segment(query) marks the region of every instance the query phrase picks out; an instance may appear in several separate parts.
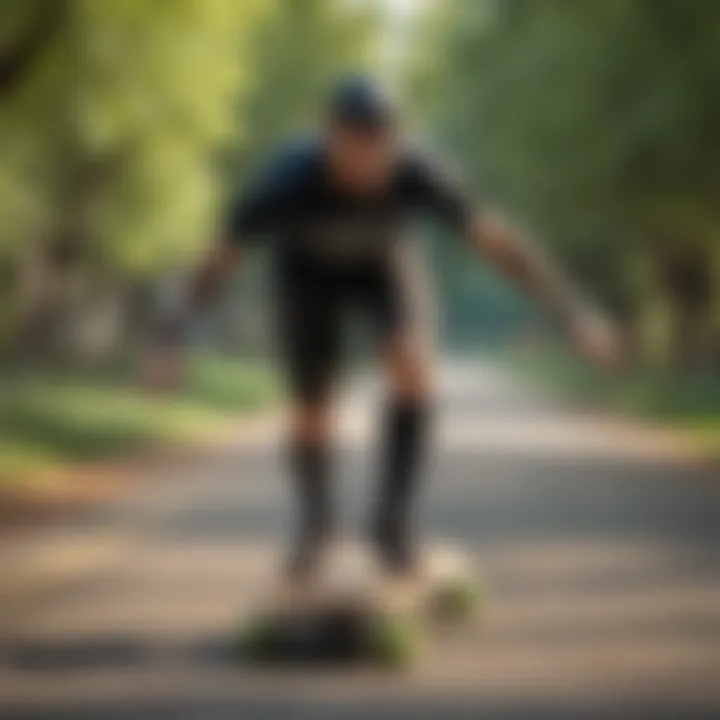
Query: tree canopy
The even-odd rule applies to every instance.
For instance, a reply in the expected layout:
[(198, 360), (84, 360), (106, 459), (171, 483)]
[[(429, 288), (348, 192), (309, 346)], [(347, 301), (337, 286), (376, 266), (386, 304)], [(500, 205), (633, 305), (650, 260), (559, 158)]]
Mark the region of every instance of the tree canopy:
[[(720, 204), (718, 200), (720, 101), (720, 5), (714, 0), (468, 0), (419, 3), (403, 22), (419, 22), (419, 32), (388, 32), (387, 5), (375, 0), (175, 0), (171, 3), (130, 0), (12, 0), (0, 9), (0, 234), (0, 339), (13, 338), (12, 329), (43, 312), (56, 323), (60, 307), (94, 302), (70, 300), (76, 290), (67, 271), (81, 268), (85, 285), (134, 291), (166, 269), (185, 266), (209, 240), (227, 196), (243, 187), (249, 173), (279, 140), (306, 127), (331, 78), (345, 68), (368, 68), (397, 76), (396, 68), (383, 67), (390, 55), (407, 63), (403, 74), (420, 123), (460, 160), (484, 202), (497, 202), (535, 228), (553, 250), (625, 323), (646, 359), (695, 366), (720, 355)], [(514, 323), (519, 311), (494, 277), (481, 282), (450, 243), (435, 248), (460, 342), (479, 316), (490, 326)], [(414, 40), (409, 52), (381, 53), (381, 44), (401, 41)]]
[[(437, 57), (444, 57), (441, 66), (424, 64), (413, 80), (422, 97), (432, 96), (427, 115), (438, 136), (464, 158), (474, 179), (491, 197), (524, 216), (611, 307), (628, 319), (645, 339), (649, 327), (655, 342), (640, 342), (650, 353), (708, 356), (716, 332), (720, 276), (718, 178), (720, 105), (716, 89), (720, 83), (720, 5), (709, 0), (545, 0), (541, 3), (524, 0), (460, 0), (442, 23), (431, 14)], [(437, 5), (432, 14), (448, 10)]]

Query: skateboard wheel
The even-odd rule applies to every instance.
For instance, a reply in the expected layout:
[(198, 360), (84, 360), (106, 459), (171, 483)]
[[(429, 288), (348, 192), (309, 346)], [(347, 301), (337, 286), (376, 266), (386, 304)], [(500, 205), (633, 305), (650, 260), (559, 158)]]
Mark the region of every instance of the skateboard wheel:
[(470, 618), (477, 610), (481, 602), (481, 594), (477, 585), (465, 578), (458, 578), (443, 583), (434, 594), (432, 601), (432, 611), (441, 619), (452, 621), (460, 621)]
[(263, 662), (271, 660), (276, 650), (277, 640), (277, 629), (272, 621), (266, 618), (261, 618), (253, 621), (242, 630), (237, 646), (238, 653), (244, 658), (253, 662)]
[(371, 631), (369, 651), (372, 659), (387, 667), (398, 668), (405, 668), (418, 656), (422, 643), (422, 633), (418, 623), (408, 616), (389, 616), (377, 619), (374, 623)]

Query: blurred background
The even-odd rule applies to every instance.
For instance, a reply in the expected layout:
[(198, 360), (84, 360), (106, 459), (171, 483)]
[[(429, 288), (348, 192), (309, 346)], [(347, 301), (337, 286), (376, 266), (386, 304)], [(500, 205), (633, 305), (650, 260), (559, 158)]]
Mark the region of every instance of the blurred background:
[[(660, 449), (682, 437), (705, 458), (720, 450), (720, 5), (716, 0), (75, 0), (3, 0), (0, 10), (0, 521), (7, 528), (106, 493), (103, 468), (128, 452), (216, 436), (238, 417), (272, 406), (282, 394), (268, 351), (266, 259), (261, 249), (196, 332), (196, 350), (187, 384), (176, 397), (155, 398), (137, 385), (135, 370), (147, 339), (154, 303), (168, 278), (191, 267), (215, 236), (225, 208), (280, 140), (311, 126), (331, 80), (346, 69), (363, 69), (378, 75), (402, 98), (408, 123), (457, 163), (481, 201), (504, 208), (530, 228), (600, 305), (620, 323), (632, 354), (631, 367), (620, 376), (602, 377), (567, 353), (540, 311), (486, 269), (474, 266), (460, 244), (430, 226), (425, 237), (442, 299), (444, 349), (457, 357), (585, 406), (609, 408), (621, 422), (667, 426), (679, 432), (653, 440), (660, 468), (670, 467)], [(671, 483), (660, 501), (650, 485), (635, 498), (637, 516), (617, 510), (629, 527), (645, 528), (646, 503), (659, 502), (657, 536), (664, 541), (702, 530), (705, 549), (718, 548), (717, 520), (702, 514), (718, 508), (716, 487), (706, 496), (686, 497)], [(516, 404), (478, 404), (495, 430), (508, 420), (517, 429)], [(450, 534), (465, 527), (453, 514), (441, 515)], [(483, 433), (467, 420), (457, 422), (479, 443)], [(564, 450), (533, 437), (556, 461)], [(682, 529), (669, 519), (671, 506), (682, 508)], [(594, 466), (588, 458), (573, 471), (584, 478)], [(700, 663), (707, 670), (719, 668), (717, 655)], [(636, 436), (623, 425), (622, 436), (631, 446)], [(716, 615), (703, 632), (718, 628)]]
[[(81, 382), (104, 374), (116, 389), (152, 318), (152, 301), (167, 274), (190, 266), (212, 239), (226, 204), (278, 143), (312, 125), (329, 84), (342, 70), (364, 68), (390, 82), (404, 99), (409, 122), (457, 161), (479, 198), (506, 208), (533, 229), (596, 299), (621, 321), (640, 371), (613, 385), (577, 368), (546, 341), (541, 316), (493, 277), (478, 272), (455, 242), (429, 234), (443, 297), (446, 345), (457, 350), (522, 345), (513, 360), (576, 392), (653, 414), (676, 415), (708, 436), (720, 404), (720, 389), (712, 377), (720, 362), (720, 214), (718, 198), (720, 47), (720, 9), (713, 0), (626, 0), (607, 3), (521, 0), (397, 1), (310, 0), (301, 3), (266, 0), (148, 2), (141, 0), (4, 2), (0, 27), (0, 274), (0, 348), (2, 367), (0, 476), (6, 484), (45, 461), (110, 450), (156, 431), (140, 399), (134, 421), (130, 395)], [(263, 258), (258, 257), (201, 337), (208, 353), (253, 361), (266, 345)], [(194, 404), (257, 402), (257, 368), (247, 368), (251, 376), (209, 357), (198, 368)]]

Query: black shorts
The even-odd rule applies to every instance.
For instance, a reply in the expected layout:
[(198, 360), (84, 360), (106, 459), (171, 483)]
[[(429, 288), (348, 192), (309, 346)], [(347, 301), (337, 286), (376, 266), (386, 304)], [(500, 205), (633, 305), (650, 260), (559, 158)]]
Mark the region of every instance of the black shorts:
[(421, 303), (422, 275), (411, 253), (399, 252), (385, 257), (343, 267), (330, 267), (296, 261), (283, 263), (278, 274), (277, 299), (280, 355), (293, 395), (302, 401), (312, 402), (325, 399), (333, 387), (342, 363), (345, 335), (356, 319), (369, 329), (374, 345), (380, 348), (419, 329), (426, 330), (430, 320)]

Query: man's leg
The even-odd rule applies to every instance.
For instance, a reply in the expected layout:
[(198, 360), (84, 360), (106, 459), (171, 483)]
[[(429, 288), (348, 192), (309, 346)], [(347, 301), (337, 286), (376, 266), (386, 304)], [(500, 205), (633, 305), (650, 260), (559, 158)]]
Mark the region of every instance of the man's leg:
[(383, 363), (389, 383), (389, 389), (384, 418), (379, 496), (374, 523), (375, 538), (381, 558), (387, 569), (396, 572), (410, 571), (416, 562), (412, 528), (412, 514), (427, 445), (432, 400), (431, 396), (429, 359), (426, 353), (414, 343), (400, 339), (391, 343), (383, 355)]
[(322, 556), (334, 533), (334, 511), (332, 495), (330, 403), (325, 399), (301, 400), (296, 401), (291, 417), (289, 459), (290, 471), (295, 484), (298, 512), (298, 522), (289, 561), (288, 571), (295, 575), (305, 575), (312, 572), (322, 561)]
[(388, 395), (384, 412), (379, 496), (374, 519), (374, 534), (382, 562), (391, 571), (404, 572), (412, 569), (416, 558), (412, 534), (412, 514), (428, 443), (433, 400), (432, 369), (434, 330), (432, 295), (421, 259), (411, 244), (399, 247), (381, 291), (377, 293), (381, 338), (381, 360), (387, 381)]
[(295, 486), (298, 515), (288, 566), (290, 574), (305, 575), (316, 569), (334, 532), (334, 511), (332, 498), (331, 415), (333, 391), (340, 359), (340, 331), (337, 304), (329, 301), (324, 289), (288, 286), (281, 299), (282, 356), (288, 377), (292, 398), (288, 455), (290, 474)]

